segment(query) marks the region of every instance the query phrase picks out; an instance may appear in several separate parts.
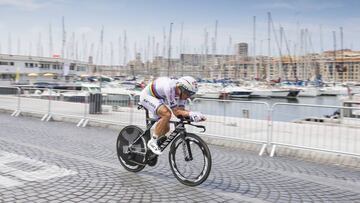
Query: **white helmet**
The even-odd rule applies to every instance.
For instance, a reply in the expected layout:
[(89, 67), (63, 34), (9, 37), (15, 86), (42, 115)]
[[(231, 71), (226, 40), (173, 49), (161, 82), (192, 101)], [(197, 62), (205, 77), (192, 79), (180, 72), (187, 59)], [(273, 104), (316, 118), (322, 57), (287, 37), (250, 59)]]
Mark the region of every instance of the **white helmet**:
[(194, 95), (198, 90), (198, 86), (197, 82), (193, 77), (189, 76), (185, 76), (180, 78), (179, 78), (177, 82), (178, 87), (182, 90), (180, 91), (185, 91), (189, 93), (190, 95)]

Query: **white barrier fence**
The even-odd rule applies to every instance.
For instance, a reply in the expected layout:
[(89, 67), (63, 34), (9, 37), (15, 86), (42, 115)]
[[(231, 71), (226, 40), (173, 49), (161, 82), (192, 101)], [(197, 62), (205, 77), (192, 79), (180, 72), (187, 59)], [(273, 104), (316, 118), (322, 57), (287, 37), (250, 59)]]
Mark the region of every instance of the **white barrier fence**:
[[(317, 150), (328, 152), (358, 156), (360, 155), (360, 117), (351, 113), (351, 112), (360, 110), (359, 108), (349, 107), (330, 106), (318, 105), (295, 104), (281, 103), (277, 103), (272, 106), (272, 118), (276, 117), (287, 117), (291, 119), (289, 122), (275, 121), (272, 119), (271, 128), (270, 145), (273, 147), (269, 156), (273, 156), (276, 148), (276, 146), (286, 146), (304, 149)], [(339, 115), (325, 117), (320, 115), (328, 115), (332, 114), (338, 110)]]
[[(360, 156), (360, 116), (351, 112), (359, 112), (360, 108), (335, 106), (277, 103), (270, 107), (267, 103), (263, 102), (228, 100), (194, 99), (188, 107), (193, 111), (200, 111), (207, 115), (207, 119), (204, 123), (208, 130), (202, 135), (253, 143), (262, 145), (259, 155), (262, 155), (267, 147), (273, 147), (269, 156), (273, 156), (277, 146), (283, 146), (295, 148), (324, 151), (355, 156)], [(0, 87), (0, 108), (14, 111), (13, 116), (17, 116), (22, 112), (32, 112), (44, 115), (41, 121), (48, 121), (55, 115), (79, 119), (77, 126), (85, 127), (89, 121), (94, 121), (119, 125), (145, 125), (145, 114), (143, 110), (136, 110), (138, 97), (126, 94), (90, 94), (86, 92), (71, 90), (60, 90), (33, 88), (18, 88)], [(323, 115), (328, 115), (338, 110), (340, 114), (340, 118), (324, 118)], [(198, 131), (189, 127), (189, 131)]]
[(0, 104), (0, 108), (7, 109), (11, 110), (15, 112), (19, 108), (20, 104), (20, 100), (16, 96), (20, 94), (20, 88), (16, 88), (4, 86), (0, 86), (0, 96), (1, 100)]
[[(203, 123), (207, 128), (207, 132), (202, 134), (213, 136), (234, 139), (246, 142), (265, 144), (268, 142), (269, 128), (269, 105), (264, 102), (238, 101), (236, 100), (222, 100), (200, 99), (194, 99), (190, 107), (192, 111), (199, 111), (207, 115), (207, 120)], [(213, 108), (214, 105), (218, 106), (220, 108)]]

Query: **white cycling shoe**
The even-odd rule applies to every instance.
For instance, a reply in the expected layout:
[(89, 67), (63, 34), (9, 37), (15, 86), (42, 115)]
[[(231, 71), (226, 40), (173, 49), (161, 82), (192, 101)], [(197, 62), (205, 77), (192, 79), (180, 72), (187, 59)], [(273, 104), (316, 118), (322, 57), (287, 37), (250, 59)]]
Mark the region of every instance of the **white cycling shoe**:
[(148, 141), (147, 145), (150, 150), (155, 154), (160, 155), (162, 154), (162, 152), (160, 148), (157, 143), (157, 139), (152, 138)]

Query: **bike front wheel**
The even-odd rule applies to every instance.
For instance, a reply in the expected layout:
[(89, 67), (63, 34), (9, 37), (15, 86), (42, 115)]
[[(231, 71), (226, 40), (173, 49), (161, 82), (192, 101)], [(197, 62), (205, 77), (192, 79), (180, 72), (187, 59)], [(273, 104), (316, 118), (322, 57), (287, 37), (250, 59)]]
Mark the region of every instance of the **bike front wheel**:
[(210, 173), (212, 161), (210, 151), (206, 143), (198, 136), (194, 134), (190, 133), (186, 133), (185, 137), (181, 136), (177, 137), (173, 142), (170, 149), (169, 156), (169, 160), (172, 171), (176, 178), (183, 184), (190, 186), (195, 186), (199, 185), (205, 181), (208, 177)]

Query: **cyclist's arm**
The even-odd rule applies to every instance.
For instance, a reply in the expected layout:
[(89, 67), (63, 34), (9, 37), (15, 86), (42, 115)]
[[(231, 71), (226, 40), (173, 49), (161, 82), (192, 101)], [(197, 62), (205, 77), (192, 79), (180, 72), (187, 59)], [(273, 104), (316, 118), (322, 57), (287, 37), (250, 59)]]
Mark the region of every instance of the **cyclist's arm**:
[(186, 108), (183, 106), (177, 106), (173, 108), (171, 108), (171, 109), (173, 113), (176, 117), (180, 116), (185, 117), (189, 117), (189, 111), (184, 109)]
[(177, 102), (177, 106), (173, 108), (172, 109), (173, 112), (175, 116), (178, 116), (189, 117), (189, 111), (185, 110), (185, 108), (186, 100), (178, 100)]

